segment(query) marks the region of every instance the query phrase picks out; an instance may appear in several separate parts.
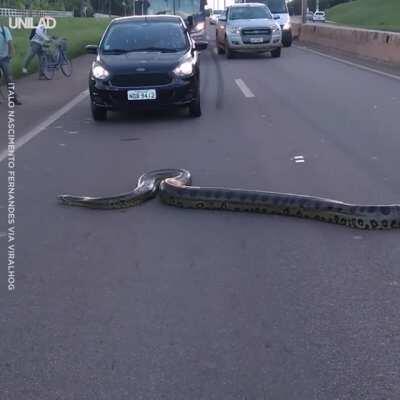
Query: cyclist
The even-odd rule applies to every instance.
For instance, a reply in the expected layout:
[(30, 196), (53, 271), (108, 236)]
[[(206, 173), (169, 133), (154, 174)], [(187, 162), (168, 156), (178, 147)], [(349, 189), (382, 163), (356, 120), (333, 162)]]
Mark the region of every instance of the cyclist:
[(48, 18), (44, 17), (40, 24), (36, 28), (30, 40), (30, 46), (24, 60), (23, 64), (22, 73), (27, 75), (28, 71), (27, 68), (29, 63), (36, 55), (39, 60), (39, 79), (45, 79), (43, 71), (42, 62), (41, 57), (43, 53), (43, 44), (50, 39), (47, 34), (46, 24)]
[[(11, 71), (10, 62), (12, 58), (15, 54), (15, 50), (12, 41), (12, 36), (9, 28), (1, 24), (0, 25), (0, 68), (4, 76), (7, 85), (14, 82)], [(14, 103), (17, 105), (23, 104), (19, 100), (15, 92), (14, 93)]]

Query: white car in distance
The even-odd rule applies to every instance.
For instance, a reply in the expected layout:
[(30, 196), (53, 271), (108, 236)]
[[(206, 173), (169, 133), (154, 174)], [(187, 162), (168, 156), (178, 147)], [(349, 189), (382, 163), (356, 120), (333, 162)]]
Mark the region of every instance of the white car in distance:
[(313, 22), (326, 22), (326, 13), (323, 11), (319, 11), (317, 10), (313, 15), (313, 19), (312, 17)]
[(218, 19), (220, 15), (224, 13), (224, 10), (214, 10), (212, 14), (210, 15), (209, 20), (210, 24), (214, 25), (218, 23)]

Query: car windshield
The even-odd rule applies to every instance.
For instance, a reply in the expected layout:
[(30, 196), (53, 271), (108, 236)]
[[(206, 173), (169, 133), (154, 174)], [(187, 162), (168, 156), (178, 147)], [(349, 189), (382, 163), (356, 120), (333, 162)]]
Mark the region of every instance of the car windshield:
[(106, 35), (101, 46), (101, 50), (105, 53), (119, 52), (118, 53), (141, 51), (155, 51), (174, 52), (183, 51), (188, 48), (188, 40), (182, 28), (178, 23), (161, 21), (127, 21), (129, 22), (118, 23), (111, 26)]
[[(287, 10), (286, 0), (267, 0), (266, 3), (266, 4), (269, 8), (272, 14), (273, 13), (275, 14), (280, 13), (285, 13), (289, 12)], [(265, 1), (261, 1), (264, 3), (265, 3)]]
[(144, 10), (144, 14), (151, 15), (166, 15), (170, 14), (179, 15), (185, 19), (190, 15), (195, 15), (199, 13), (202, 8), (201, 6), (202, 4), (201, 0), (153, 0), (139, 1), (137, 0), (136, 3), (143, 4)]
[(272, 19), (272, 16), (267, 7), (263, 7), (259, 6), (261, 7), (235, 7), (231, 8), (229, 20), (253, 19)]

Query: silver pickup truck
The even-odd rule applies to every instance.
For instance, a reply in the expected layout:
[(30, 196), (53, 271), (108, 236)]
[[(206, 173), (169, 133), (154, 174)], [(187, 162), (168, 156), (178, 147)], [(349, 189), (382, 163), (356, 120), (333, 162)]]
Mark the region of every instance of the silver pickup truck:
[(225, 53), (228, 59), (236, 52), (271, 52), (272, 57), (280, 57), (282, 44), (282, 33), (281, 28), (265, 5), (260, 3), (243, 3), (229, 6), (224, 14), (219, 17), (216, 32), (216, 41), (219, 54)]

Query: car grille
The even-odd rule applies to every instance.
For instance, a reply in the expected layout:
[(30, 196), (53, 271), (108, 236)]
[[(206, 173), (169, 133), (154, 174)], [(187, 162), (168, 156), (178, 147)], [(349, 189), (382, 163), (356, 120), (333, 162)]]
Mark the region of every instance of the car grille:
[(171, 75), (164, 73), (139, 73), (135, 74), (126, 74), (113, 76), (110, 83), (114, 86), (123, 87), (131, 87), (154, 86), (163, 85), (167, 84), (171, 82)]
[(269, 28), (245, 28), (241, 30), (243, 36), (253, 36), (255, 35), (260, 36), (266, 36), (271, 35), (271, 29)]
[(241, 32), (242, 36), (242, 40), (244, 44), (257, 44), (252, 41), (252, 38), (257, 37), (257, 38), (261, 38), (264, 40), (260, 43), (269, 43), (271, 39), (271, 29), (267, 28), (243, 28)]

